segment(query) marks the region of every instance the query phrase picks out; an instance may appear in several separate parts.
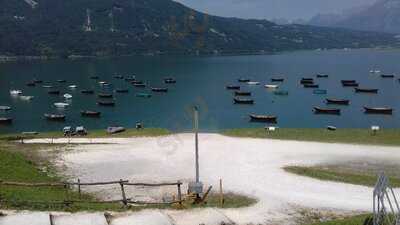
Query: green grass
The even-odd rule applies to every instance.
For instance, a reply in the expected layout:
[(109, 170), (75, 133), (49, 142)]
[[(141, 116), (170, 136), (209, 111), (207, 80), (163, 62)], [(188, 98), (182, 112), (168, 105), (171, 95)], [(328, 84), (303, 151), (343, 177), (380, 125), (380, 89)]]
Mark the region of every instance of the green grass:
[[(207, 198), (207, 204), (193, 205), (190, 200), (185, 201), (182, 205), (162, 205), (132, 206), (125, 208), (121, 203), (77, 203), (67, 206), (63, 204), (49, 204), (52, 202), (61, 202), (65, 200), (74, 200), (93, 201), (98, 199), (88, 194), (83, 194), (80, 196), (76, 189), (68, 189), (68, 199), (67, 199), (66, 191), (63, 187), (25, 187), (5, 186), (0, 184), (0, 199), (6, 201), (0, 204), (0, 209), (37, 210), (66, 211), (127, 211), (125, 210), (135, 211), (150, 208), (156, 208), (161, 209), (165, 208), (186, 209), (201, 207), (220, 207), (219, 202), (219, 196), (212, 194)], [(7, 181), (31, 183), (50, 182), (60, 182), (64, 179), (56, 175), (51, 164), (38, 155), (40, 149), (52, 147), (53, 148), (61, 147), (58, 145), (34, 144), (20, 144), (12, 142), (0, 141), (0, 180)], [(240, 195), (229, 193), (225, 195), (225, 203), (223, 208), (230, 208), (245, 207), (256, 203), (255, 199)], [(36, 202), (45, 202), (45, 204), (41, 203), (33, 203)]]
[[(151, 128), (137, 129), (131, 128), (133, 129), (128, 129), (124, 132), (119, 133), (115, 134), (108, 134), (105, 129), (101, 130), (88, 130), (88, 135), (84, 136), (75, 136), (73, 137), (96, 138), (102, 138), (111, 137), (116, 138), (139, 137), (155, 137), (159, 136), (168, 135), (172, 133), (166, 129), (158, 128)], [(19, 140), (22, 136), (26, 139), (33, 138), (60, 138), (64, 136), (62, 131), (54, 131), (50, 132), (44, 132), (37, 135), (33, 135), (25, 136), (21, 134), (8, 134), (0, 135), (0, 140)]]
[(311, 224), (309, 225), (363, 225), (364, 222), (367, 217), (371, 215), (359, 215), (346, 218), (342, 219), (332, 220), (331, 221), (319, 222)]
[[(339, 169), (328, 168), (318, 167), (307, 167), (293, 166), (289, 166), (284, 168), (285, 171), (299, 175), (304, 176), (310, 177), (318, 179), (352, 184), (361, 185), (372, 187), (374, 186), (377, 180), (377, 176), (375, 174), (363, 173), (352, 172), (346, 171), (342, 171)], [(400, 179), (396, 177), (390, 176), (390, 184), (394, 187), (400, 187)]]
[(369, 129), (339, 129), (335, 131), (328, 131), (327, 129), (313, 128), (280, 128), (273, 132), (269, 132), (262, 128), (244, 128), (242, 129), (233, 129), (224, 131), (223, 134), (228, 136), (237, 137), (265, 138), (274, 139), (305, 141), (311, 141), (333, 143), (349, 143), (358, 144), (400, 146), (400, 129), (384, 129), (380, 131), (374, 136)]

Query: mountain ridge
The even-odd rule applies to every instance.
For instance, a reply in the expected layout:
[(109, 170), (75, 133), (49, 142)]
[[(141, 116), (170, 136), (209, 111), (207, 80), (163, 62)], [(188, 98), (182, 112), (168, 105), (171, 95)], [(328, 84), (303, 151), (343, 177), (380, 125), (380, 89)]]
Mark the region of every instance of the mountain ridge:
[(14, 56), (27, 55), (63, 56), (78, 55), (98, 56), (140, 54), (149, 53), (153, 54), (172, 53), (185, 54), (259, 52), (276, 52), (290, 50), (328, 48), (360, 48), (394, 44), (398, 41), (391, 35), (369, 32), (350, 31), (343, 29), (324, 28), (301, 25), (278, 25), (266, 20), (227, 18), (210, 15), (193, 10), (177, 2), (166, 0), (21, 0), (17, 1), (0, 1), (0, 55)]

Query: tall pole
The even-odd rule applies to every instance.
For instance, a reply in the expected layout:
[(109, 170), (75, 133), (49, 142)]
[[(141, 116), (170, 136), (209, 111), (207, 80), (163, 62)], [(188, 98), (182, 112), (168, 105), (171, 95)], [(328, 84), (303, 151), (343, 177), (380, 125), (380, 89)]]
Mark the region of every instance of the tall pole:
[(198, 183), (200, 182), (199, 175), (199, 160), (198, 143), (198, 108), (196, 107), (194, 107), (194, 121), (195, 139), (195, 159), (196, 179), (196, 183)]

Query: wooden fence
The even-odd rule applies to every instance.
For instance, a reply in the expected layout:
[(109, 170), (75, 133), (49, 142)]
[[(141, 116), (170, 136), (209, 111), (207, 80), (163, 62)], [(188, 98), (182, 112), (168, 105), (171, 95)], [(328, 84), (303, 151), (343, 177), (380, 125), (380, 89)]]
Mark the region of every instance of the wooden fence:
[[(126, 206), (129, 204), (139, 204), (146, 205), (153, 204), (160, 205), (164, 204), (168, 205), (177, 203), (182, 204), (183, 200), (181, 187), (182, 183), (179, 181), (172, 183), (133, 183), (126, 180), (121, 179), (117, 181), (99, 182), (94, 182), (90, 183), (86, 182), (81, 182), (79, 178), (76, 182), (42, 183), (34, 183), (14, 182), (4, 181), (0, 180), (0, 189), (2, 185), (3, 186), (26, 187), (26, 188), (49, 187), (60, 187), (65, 189), (65, 195), (63, 201), (42, 202), (38, 201), (23, 201), (24, 203), (39, 204), (63, 204), (68, 206), (74, 203), (96, 203), (100, 204), (105, 203), (121, 203)], [(177, 186), (177, 200), (172, 201), (168, 202), (146, 202), (136, 201), (126, 196), (125, 186), (157, 187), (166, 186)], [(103, 201), (81, 200), (81, 186), (103, 186), (105, 185), (119, 185), (121, 192), (122, 199)], [(70, 198), (69, 189), (74, 186), (77, 187), (79, 195), (79, 200), (75, 200)], [(14, 201), (5, 200), (0, 198), (0, 202), (16, 202)]]

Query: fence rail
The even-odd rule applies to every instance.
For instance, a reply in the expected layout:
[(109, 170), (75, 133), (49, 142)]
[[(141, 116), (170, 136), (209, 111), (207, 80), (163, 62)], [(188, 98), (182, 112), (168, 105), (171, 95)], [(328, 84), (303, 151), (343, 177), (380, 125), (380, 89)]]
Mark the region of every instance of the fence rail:
[[(95, 182), (80, 182), (79, 178), (77, 182), (66, 182), (32, 183), (18, 182), (6, 181), (0, 180), (0, 186), (11, 186), (31, 188), (40, 187), (60, 187), (65, 188), (65, 195), (63, 201), (25, 201), (21, 200), (17, 201), (1, 199), (0, 195), (0, 202), (7, 203), (19, 203), (42, 204), (59, 204), (70, 205), (74, 203), (92, 203), (96, 204), (117, 203), (121, 203), (125, 206), (129, 204), (145, 205), (154, 204), (162, 205), (179, 204), (183, 203), (181, 186), (183, 183), (179, 181), (175, 182), (157, 183), (133, 183), (126, 180), (121, 179), (117, 181)], [(150, 187), (173, 186), (177, 186), (177, 195), (178, 199), (173, 201), (167, 202), (152, 202), (136, 201), (126, 196), (125, 186), (139, 186)], [(68, 189), (72, 186), (77, 186), (78, 188), (79, 198), (81, 198), (81, 186), (102, 186), (105, 185), (120, 185), (122, 199), (114, 200), (103, 201), (83, 200), (73, 200), (69, 198), (69, 194)]]

